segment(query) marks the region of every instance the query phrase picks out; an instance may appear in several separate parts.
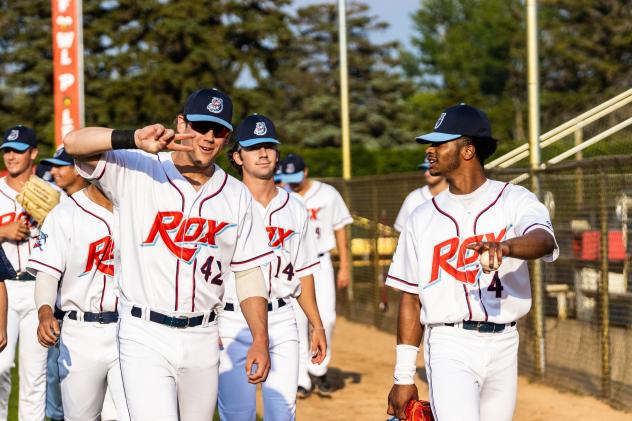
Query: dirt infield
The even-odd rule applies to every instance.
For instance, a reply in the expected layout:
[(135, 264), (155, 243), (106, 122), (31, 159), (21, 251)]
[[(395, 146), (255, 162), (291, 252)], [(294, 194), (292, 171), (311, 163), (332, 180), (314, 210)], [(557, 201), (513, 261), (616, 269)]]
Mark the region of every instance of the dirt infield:
[[(350, 420), (386, 420), (386, 398), (392, 382), (395, 337), (372, 327), (352, 322), (339, 317), (337, 324), (333, 344), (334, 350), (330, 373), (333, 382), (337, 390), (332, 398), (322, 398), (314, 395), (307, 399), (298, 401), (297, 420), (345, 421)], [(631, 420), (632, 414), (615, 410), (595, 398), (565, 393), (539, 383), (530, 383), (525, 377), (519, 377), (518, 400), (514, 421), (540, 421), (584, 419), (617, 421)], [(418, 375), (416, 380), (420, 393), (420, 398), (427, 398), (427, 386)]]

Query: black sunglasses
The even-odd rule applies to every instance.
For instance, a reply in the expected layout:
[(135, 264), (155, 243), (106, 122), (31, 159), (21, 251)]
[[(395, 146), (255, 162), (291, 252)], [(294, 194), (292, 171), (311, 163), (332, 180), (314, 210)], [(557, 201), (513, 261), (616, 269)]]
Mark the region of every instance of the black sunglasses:
[(225, 137), (229, 134), (229, 129), (219, 123), (206, 121), (188, 121), (191, 128), (195, 131), (201, 134), (205, 134), (212, 130), (214, 137), (221, 138)]

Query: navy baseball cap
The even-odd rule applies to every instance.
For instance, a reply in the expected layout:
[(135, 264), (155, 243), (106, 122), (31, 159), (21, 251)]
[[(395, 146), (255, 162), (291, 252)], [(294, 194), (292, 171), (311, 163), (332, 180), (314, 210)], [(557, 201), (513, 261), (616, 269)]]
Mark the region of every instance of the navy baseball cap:
[(430, 168), (430, 164), (427, 158), (425, 158), (423, 162), (416, 167), (421, 170), (426, 171)]
[(52, 166), (69, 166), (74, 165), (74, 158), (67, 154), (63, 147), (58, 148), (53, 157), (42, 160), (41, 163), (49, 164)]
[(275, 172), (274, 175), (274, 182), (277, 183), (282, 182), (282, 171), (280, 167), (278, 167)]
[(212, 89), (200, 89), (189, 96), (184, 107), (183, 113), (188, 121), (196, 122), (199, 121), (206, 121), (218, 123), (232, 131), (233, 127), (231, 123), (232, 119), (233, 109), (232, 101), (228, 95), (214, 88)]
[(22, 152), (26, 151), (28, 148), (37, 146), (36, 136), (34, 130), (22, 125), (17, 125), (6, 130), (4, 135), (3, 142), (0, 149), (13, 149)]
[(290, 153), (280, 164), (281, 168), (281, 180), (285, 183), (301, 183), (304, 178), (305, 163), (302, 157), (298, 155)]
[(491, 125), (487, 116), (484, 112), (466, 104), (460, 104), (446, 109), (439, 117), (435, 124), (433, 132), (418, 136), (416, 140), (419, 144), (440, 143), (457, 139), (463, 136), (469, 137), (486, 138), (492, 138), (492, 134)]
[(241, 147), (245, 148), (260, 144), (266, 143), (281, 144), (277, 137), (275, 127), (272, 121), (263, 115), (253, 114), (244, 119), (235, 130), (235, 137), (236, 141)]

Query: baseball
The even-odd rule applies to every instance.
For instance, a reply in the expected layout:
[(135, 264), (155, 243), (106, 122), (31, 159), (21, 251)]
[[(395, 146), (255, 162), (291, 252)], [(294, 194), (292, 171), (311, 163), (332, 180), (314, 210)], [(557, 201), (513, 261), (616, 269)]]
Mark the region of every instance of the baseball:
[(485, 250), (480, 254), (480, 258), (479, 260), (484, 272), (485, 273), (489, 273), (497, 270), (500, 266), (497, 255), (494, 253), (493, 263), (490, 260), (490, 255), (489, 250)]

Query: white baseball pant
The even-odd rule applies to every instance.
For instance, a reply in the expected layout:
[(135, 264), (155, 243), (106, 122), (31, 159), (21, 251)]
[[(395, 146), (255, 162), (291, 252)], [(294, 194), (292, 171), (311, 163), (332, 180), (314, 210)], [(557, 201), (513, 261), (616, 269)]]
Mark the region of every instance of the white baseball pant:
[[(117, 421), (117, 412), (112, 395), (111, 389), (108, 387), (104, 398), (103, 407), (101, 413), (101, 421)], [(127, 413), (127, 418), (123, 419), (129, 419), (129, 415)], [(121, 392), (122, 390), (122, 382), (121, 384)], [(126, 404), (124, 401), (123, 403), (125, 406)], [(124, 407), (125, 412), (126, 411), (126, 407)], [(119, 368), (120, 371), (120, 365)], [(123, 396), (124, 399), (124, 393)]]
[[(219, 320), (220, 335), (223, 345), (220, 355), (220, 366), (218, 407), (221, 419), (229, 421), (254, 421), (256, 417), (256, 385), (248, 383), (245, 370), (246, 355), (252, 343), (252, 336), (244, 317), (237, 307), (237, 311), (222, 311)], [(270, 345), (271, 370), (262, 387), (265, 421), (284, 421), (295, 420), (298, 370), (298, 334), (294, 313), (290, 304), (268, 313), (268, 330)]]
[(515, 408), (517, 385), (517, 356), (519, 337), (515, 326), (505, 328), (503, 332), (491, 333), (482, 333), (457, 327), (439, 325), (425, 328), (424, 349), (426, 370), (429, 386), (430, 400), (435, 418), (442, 421), (511, 421)]
[(65, 419), (69, 421), (84, 421), (100, 420), (104, 401), (108, 387), (113, 397), (119, 421), (129, 420), (121, 378), (121, 373), (118, 360), (118, 351), (116, 339), (117, 329), (117, 323), (102, 324), (94, 322), (86, 322), (65, 318), (60, 340), (60, 355), (58, 360), (63, 404)]
[(335, 283), (334, 270), (329, 252), (320, 257), (321, 267), (319, 271), (313, 274), (314, 278), (317, 304), (325, 332), (327, 341), (327, 354), (321, 365), (311, 363), (309, 324), (307, 318), (297, 302), (293, 302), (293, 306), (299, 333), (299, 370), (298, 385), (310, 391), (312, 386), (309, 374), (316, 376), (321, 376), (327, 373), (328, 366), (331, 359), (332, 350), (331, 346), (333, 333), (335, 327), (336, 317), (336, 287)]
[(43, 421), (45, 416), (47, 348), (40, 345), (37, 340), (38, 319), (34, 299), (35, 281), (19, 281), (5, 280), (7, 294), (9, 298), (7, 320), (7, 345), (5, 349), (0, 355), (0, 421), (7, 420), (9, 398), (11, 390), (11, 369), (14, 364), (16, 346), (19, 338), (19, 376), (20, 380), (19, 391), (19, 421)]
[(219, 336), (216, 322), (204, 323), (200, 326), (184, 328), (174, 328), (149, 321), (149, 311), (143, 310), (143, 319), (131, 316), (129, 308), (122, 310), (119, 322), (119, 356), (125, 393), (131, 420), (136, 421), (207, 421), (211, 419), (215, 409), (217, 397), (219, 358)]

